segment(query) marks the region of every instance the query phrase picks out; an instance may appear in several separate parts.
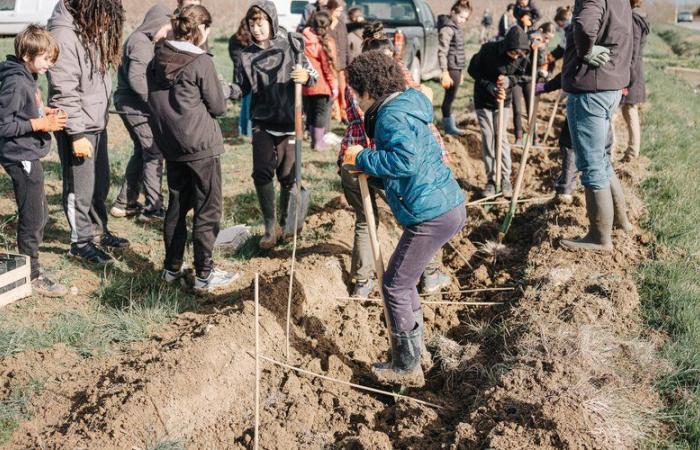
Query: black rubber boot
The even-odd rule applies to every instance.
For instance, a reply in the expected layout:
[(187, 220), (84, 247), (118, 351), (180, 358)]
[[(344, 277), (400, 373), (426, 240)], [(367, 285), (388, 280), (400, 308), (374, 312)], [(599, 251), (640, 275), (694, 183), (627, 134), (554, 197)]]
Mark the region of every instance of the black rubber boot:
[(612, 195), (610, 187), (603, 189), (597, 190), (587, 187), (585, 189), (586, 206), (589, 222), (589, 231), (584, 237), (577, 239), (562, 239), (561, 242), (562, 247), (573, 250), (611, 251), (613, 247), (611, 237), (614, 213)]
[(622, 230), (627, 233), (631, 233), (633, 230), (633, 226), (628, 220), (625, 196), (622, 186), (619, 179), (614, 173), (610, 181), (610, 186), (614, 208), (614, 226)]
[(372, 372), (380, 383), (392, 385), (397, 385), (409, 387), (422, 387), (425, 383), (424, 375), (421, 365), (421, 356), (424, 345), (423, 340), (423, 325), (421, 320), (416, 322), (414, 329), (409, 332), (400, 332), (392, 331), (391, 336), (391, 361), (388, 363), (378, 363), (373, 365)]
[(261, 209), (263, 215), (265, 231), (264, 235), (259, 244), (260, 248), (265, 249), (271, 249), (278, 243), (280, 235), (280, 230), (276, 222), (275, 205), (275, 194), (274, 181), (263, 185), (256, 185), (256, 190)]

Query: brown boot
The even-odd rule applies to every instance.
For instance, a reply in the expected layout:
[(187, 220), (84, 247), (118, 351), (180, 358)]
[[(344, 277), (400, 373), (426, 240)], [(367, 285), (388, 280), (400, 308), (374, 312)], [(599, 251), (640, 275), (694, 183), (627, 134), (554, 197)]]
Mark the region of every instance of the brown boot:
[(610, 187), (598, 190), (587, 187), (585, 189), (586, 206), (589, 222), (589, 231), (584, 237), (577, 239), (562, 239), (561, 242), (562, 247), (572, 250), (584, 250), (603, 251), (607, 252), (613, 249), (611, 237), (614, 212), (612, 196)]

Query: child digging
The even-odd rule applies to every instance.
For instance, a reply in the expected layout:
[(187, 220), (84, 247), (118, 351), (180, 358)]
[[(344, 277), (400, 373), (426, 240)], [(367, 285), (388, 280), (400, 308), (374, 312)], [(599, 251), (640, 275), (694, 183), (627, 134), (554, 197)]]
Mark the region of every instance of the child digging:
[(375, 364), (372, 370), (379, 380), (384, 383), (420, 386), (425, 382), (420, 364), (423, 342), (423, 323), (420, 299), (416, 286), (420, 276), (435, 253), (462, 228), (466, 220), (463, 193), (443, 159), (442, 150), (429, 126), (433, 119), (433, 105), (425, 95), (414, 89), (406, 89), (406, 83), (401, 65), (381, 51), (369, 51), (358, 56), (348, 68), (348, 82), (365, 113), (365, 129), (369, 138), (374, 139), (376, 150), (366, 149), (361, 146), (352, 146), (344, 153), (343, 164), (347, 170), (361, 171), (380, 180), (384, 186), (388, 203), (397, 220), (405, 229), (389, 262), (382, 287), (391, 329), (391, 361), (386, 364)]
[[(236, 81), (233, 87), (235, 96), (251, 94), (251, 118), (253, 125), (252, 147), (253, 151), (253, 168), (252, 175), (263, 216), (265, 232), (259, 244), (262, 249), (273, 248), (282, 236), (280, 226), (284, 227), (291, 193), (295, 185), (294, 170), (295, 157), (294, 82), (312, 86), (318, 75), (309, 65), (303, 55), (303, 40), (301, 36), (288, 33), (278, 26), (277, 13), (274, 2), (267, 0), (255, 0), (247, 11), (246, 21), (254, 43), (241, 51), (241, 67), (236, 70)], [(281, 186), (279, 205), (279, 226), (276, 218), (274, 179), (275, 174)], [(296, 68), (298, 55), (302, 60), (303, 68)]]
[(442, 124), (447, 135), (462, 136), (466, 133), (457, 127), (455, 119), (452, 115), (452, 107), (460, 85), (464, 81), (463, 72), (466, 63), (464, 30), (462, 28), (471, 14), (471, 7), (468, 2), (461, 4), (458, 0), (452, 7), (449, 15), (439, 15), (438, 20), (439, 40), (438, 55), (439, 65), (442, 72), (441, 84), (445, 91), (444, 98), (441, 109), (443, 117)]
[(58, 57), (59, 51), (57, 42), (45, 28), (34, 25), (30, 25), (15, 37), (15, 54), (0, 65), (0, 162), (12, 181), (18, 212), (17, 245), (20, 253), (30, 258), (32, 288), (41, 295), (49, 297), (60, 297), (66, 294), (65, 287), (55, 282), (42, 271), (39, 261), (39, 250), (48, 216), (48, 211), (44, 187), (44, 171), (40, 160), (50, 152), (51, 137), (49, 133), (61, 130), (66, 125), (67, 115), (60, 110), (44, 107), (37, 84), (38, 75), (44, 74)]
[(121, 39), (124, 16), (121, 0), (61, 0), (57, 4), (47, 25), (59, 44), (60, 54), (56, 62), (48, 71), (49, 105), (67, 112), (68, 119), (64, 130), (55, 133), (62, 168), (63, 188), (63, 206), (71, 231), (69, 256), (80, 261), (101, 266), (112, 263), (114, 259), (104, 251), (127, 247), (129, 242), (110, 233), (108, 229), (108, 213), (106, 203), (110, 186), (110, 176), (107, 127), (112, 81), (109, 69), (117, 66), (121, 59)]
[[(498, 127), (498, 101), (502, 100), (504, 104), (504, 120), (507, 124), (512, 100), (512, 87), (518, 83), (525, 72), (530, 44), (529, 36), (518, 26), (510, 29), (503, 40), (484, 44), (476, 55), (470, 61), (468, 72), (474, 80), (474, 104), (482, 135), (482, 151), (487, 177), (487, 184), (482, 195), (486, 197), (496, 195), (495, 181), (497, 133)], [(502, 162), (501, 167), (503, 196), (512, 195), (512, 186), (510, 181), (511, 167), (510, 147), (507, 135), (504, 131), (502, 142)]]
[(167, 40), (156, 48), (155, 55), (148, 69), (149, 103), (152, 113), (151, 122), (157, 147), (162, 148), (166, 161), (169, 196), (164, 228), (165, 256), (163, 276), (165, 281), (171, 283), (183, 278), (183, 259), (187, 238), (187, 215), (190, 209), (194, 210), (192, 237), (195, 271), (194, 292), (205, 293), (229, 285), (239, 276), (213, 267), (212, 255), (222, 213), (222, 192), (220, 156), (224, 150), (223, 137), (216, 117), (226, 113), (226, 100), (211, 56), (200, 48), (210, 34), (211, 16), (204, 6), (195, 5), (182, 8), (172, 20), (174, 40)]

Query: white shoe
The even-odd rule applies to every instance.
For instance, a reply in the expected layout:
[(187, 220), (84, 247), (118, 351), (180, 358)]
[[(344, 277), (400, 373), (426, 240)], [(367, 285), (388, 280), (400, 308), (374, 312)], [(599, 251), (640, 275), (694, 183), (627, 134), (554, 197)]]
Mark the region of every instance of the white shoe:
[(231, 284), (240, 277), (240, 274), (236, 272), (232, 273), (221, 270), (217, 268), (214, 268), (206, 279), (195, 277), (194, 290), (197, 293), (209, 293), (220, 288), (226, 287)]
[(326, 145), (335, 146), (340, 145), (342, 141), (341, 137), (332, 132), (327, 132), (324, 136), (323, 140)]

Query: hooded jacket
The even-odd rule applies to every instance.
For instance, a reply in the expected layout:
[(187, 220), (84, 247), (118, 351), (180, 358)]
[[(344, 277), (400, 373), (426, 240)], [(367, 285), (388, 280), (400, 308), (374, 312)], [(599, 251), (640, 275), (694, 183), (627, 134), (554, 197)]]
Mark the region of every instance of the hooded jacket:
[(365, 149), (359, 153), (356, 162), (357, 167), (364, 172), (383, 181), (388, 204), (397, 220), (402, 226), (411, 226), (434, 219), (464, 203), (464, 196), (451, 171), (443, 161), (442, 149), (434, 137), (430, 125), (433, 119), (433, 106), (429, 99), (423, 94), (411, 88), (385, 101), (372, 116), (369, 120), (373, 120), (375, 151)]
[(95, 133), (103, 131), (107, 127), (109, 106), (112, 87), (111, 75), (107, 72), (103, 74), (99, 74), (99, 68), (91, 65), (87, 52), (80, 40), (75, 27), (74, 20), (65, 5), (64, 0), (59, 0), (48, 22), (48, 29), (54, 36), (59, 44), (60, 54), (56, 62), (48, 71), (49, 89), (49, 106), (64, 110), (68, 116), (65, 132), (75, 140), (85, 133)]
[(520, 27), (516, 26), (510, 29), (503, 40), (483, 44), (480, 50), (472, 57), (468, 69), (468, 73), (474, 80), (474, 105), (476, 109), (487, 109), (494, 110), (498, 108), (498, 103), (495, 96), (497, 78), (501, 75), (505, 75), (509, 80), (504, 106), (509, 107), (512, 99), (512, 89), (516, 84), (528, 81), (530, 78), (527, 74), (527, 67), (530, 59), (526, 56), (513, 60), (505, 53), (510, 50), (529, 50), (530, 42), (527, 34)]
[[(332, 96), (338, 90), (337, 78), (330, 59), (318, 35), (307, 27), (303, 31), (304, 43), (304, 54), (313, 67), (318, 72), (319, 76), (316, 82), (313, 86), (303, 88), (303, 93), (305, 96), (318, 95), (323, 95)], [(330, 39), (330, 50), (334, 59), (337, 53), (332, 39)]]
[(218, 155), (224, 152), (223, 138), (220, 127), (215, 117), (223, 115), (226, 111), (226, 100), (211, 56), (193, 44), (183, 41), (167, 41), (156, 46), (154, 58), (149, 65), (147, 74), (149, 93), (148, 101), (151, 109), (150, 123), (157, 146), (163, 153), (166, 160), (182, 162), (197, 160)]
[(351, 23), (347, 24), (348, 40), (348, 65), (358, 56), (362, 53), (362, 46), (363, 40), (362, 36), (364, 28), (365, 23), (361, 22)]
[(643, 60), (642, 55), (650, 29), (649, 25), (645, 18), (641, 15), (638, 9), (633, 9), (633, 51), (631, 65), (630, 81), (628, 89), (628, 95), (622, 98), (622, 103), (629, 104), (637, 104), (646, 102), (646, 90), (645, 85)]
[(449, 15), (439, 15), (437, 24), (439, 35), (438, 60), (440, 68), (443, 72), (449, 70), (463, 70), (466, 63), (464, 34), (463, 30), (455, 23)]
[(40, 159), (49, 153), (51, 137), (49, 133), (33, 131), (30, 120), (43, 116), (42, 105), (37, 102), (37, 90), (36, 75), (32, 74), (26, 69), (25, 65), (14, 56), (8, 56), (6, 61), (0, 64), (0, 163), (4, 164), (22, 161), (31, 161)]
[(312, 73), (307, 85), (312, 87), (318, 75), (309, 64), (304, 55), (304, 44), (301, 35), (288, 33), (285, 29), (279, 26), (275, 4), (269, 0), (254, 0), (249, 8), (257, 7), (267, 14), (271, 24), (271, 37), (269, 46), (265, 49), (254, 43), (242, 50), (240, 58), (241, 62), (240, 67), (236, 69), (235, 86), (241, 92), (236, 92), (236, 96), (252, 94), (250, 115), (254, 126), (271, 131), (289, 133), (294, 132), (294, 83), (291, 77), (291, 73), (299, 57), (303, 66)]
[(147, 68), (154, 55), (154, 35), (165, 25), (170, 21), (169, 15), (171, 11), (162, 4), (157, 4), (148, 10), (142, 23), (127, 39), (123, 47), (123, 57), (117, 73), (117, 88), (113, 98), (117, 108), (125, 112), (134, 114), (125, 116), (126, 120), (134, 126), (148, 121), (146, 117), (141, 116), (150, 114), (150, 109), (147, 104), (148, 98)]
[[(633, 50), (633, 34), (631, 6), (629, 0), (576, 0), (574, 6), (572, 26), (567, 29), (567, 39), (563, 69), (563, 89), (569, 93), (586, 93), (604, 91), (621, 90), (629, 85), (630, 77), (630, 68)], [(603, 66), (596, 68), (587, 64), (583, 59), (591, 50), (595, 44), (610, 49), (610, 60)]]

